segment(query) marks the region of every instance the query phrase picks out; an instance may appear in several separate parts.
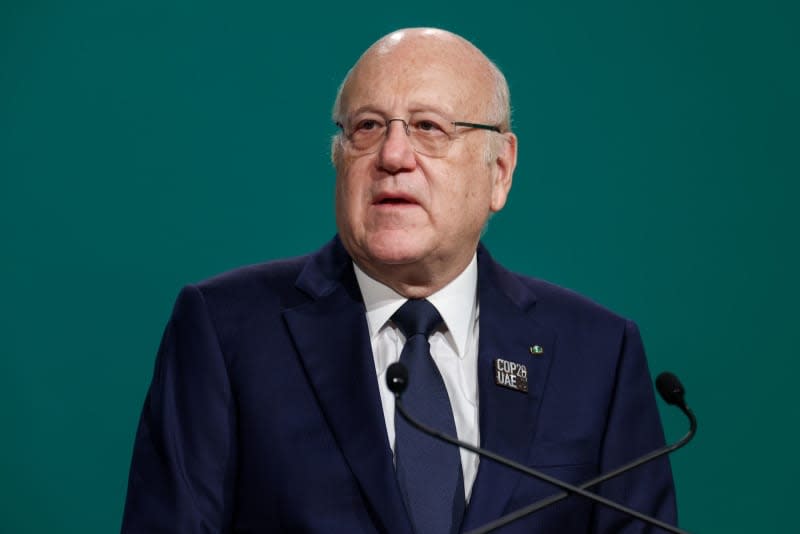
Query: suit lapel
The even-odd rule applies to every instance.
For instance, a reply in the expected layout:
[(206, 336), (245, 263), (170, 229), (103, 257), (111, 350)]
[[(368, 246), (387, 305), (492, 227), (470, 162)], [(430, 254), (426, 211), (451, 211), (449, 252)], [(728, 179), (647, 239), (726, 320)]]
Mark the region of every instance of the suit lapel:
[(298, 279), (297, 286), (311, 295), (313, 300), (303, 305), (284, 311), (284, 316), (311, 384), (314, 389), (323, 413), (346, 460), (361, 487), (363, 496), (374, 512), (372, 516), (381, 523), (383, 531), (411, 532), (397, 484), (381, 406), (363, 302), (353, 273), (351, 261), (339, 242), (335, 242), (312, 258)]
[[(482, 246), (479, 250), (479, 290), (480, 324), (478, 365), (479, 419), (482, 447), (521, 463), (527, 462), (535, 431), (539, 407), (550, 364), (555, 348), (555, 333), (534, 321), (535, 297), (530, 289), (492, 260)], [(487, 459), (481, 459), (477, 476), (463, 525), (463, 530), (473, 529), (499, 517), (504, 512), (520, 474)], [(497, 358), (526, 365), (529, 389), (528, 394), (499, 386), (495, 384), (494, 362)]]

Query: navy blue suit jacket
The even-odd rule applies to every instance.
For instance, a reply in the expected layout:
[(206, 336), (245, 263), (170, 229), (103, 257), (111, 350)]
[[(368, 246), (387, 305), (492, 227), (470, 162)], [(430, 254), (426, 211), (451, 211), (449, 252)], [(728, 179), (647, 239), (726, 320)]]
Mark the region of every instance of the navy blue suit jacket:
[[(316, 254), (237, 270), (182, 290), (165, 331), (136, 437), (122, 530), (126, 533), (183, 532), (226, 532), (413, 533), (396, 482), (382, 411), (364, 309), (349, 257), (337, 238)], [(480, 246), (478, 254), (480, 325), (478, 374), (480, 445), (575, 484), (663, 444), (663, 435), (640, 337), (634, 324), (569, 291), (506, 271)], [(463, 524), (465, 531), (554, 493), (558, 489), (482, 459)], [(550, 533), (645, 532), (646, 526), (575, 496), (511, 525), (501, 532)], [(670, 522), (675, 522), (674, 491), (668, 461), (657, 461), (597, 488), (603, 495)], [(494, 385), (493, 360), (497, 357), (527, 365), (529, 386), (527, 394)], [(533, 344), (544, 348), (542, 355), (531, 355)]]

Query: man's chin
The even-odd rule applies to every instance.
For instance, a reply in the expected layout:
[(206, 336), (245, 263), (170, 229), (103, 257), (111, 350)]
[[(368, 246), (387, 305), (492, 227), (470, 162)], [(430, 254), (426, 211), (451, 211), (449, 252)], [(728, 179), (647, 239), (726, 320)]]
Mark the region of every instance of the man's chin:
[(386, 267), (395, 267), (423, 262), (430, 252), (419, 239), (395, 238), (397, 239), (388, 239), (374, 240), (366, 243), (361, 249), (362, 254), (359, 254), (362, 260), (368, 263), (375, 269), (380, 269)]
[(423, 260), (430, 251), (426, 238), (418, 234), (402, 230), (400, 231), (391, 231), (377, 232), (372, 235), (367, 235), (360, 247), (364, 254), (365, 259), (376, 265), (401, 265), (413, 263)]
[(396, 266), (412, 264), (418, 262), (424, 258), (425, 255), (416, 250), (411, 250), (399, 247), (389, 248), (370, 249), (367, 255), (368, 260), (375, 266), (385, 265), (386, 266)]

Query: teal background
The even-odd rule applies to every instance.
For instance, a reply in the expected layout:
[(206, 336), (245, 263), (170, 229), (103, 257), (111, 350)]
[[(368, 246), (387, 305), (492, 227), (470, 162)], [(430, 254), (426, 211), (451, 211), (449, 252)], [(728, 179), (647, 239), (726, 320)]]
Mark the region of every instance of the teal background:
[[(639, 322), (654, 375), (665, 368), (681, 375), (701, 425), (695, 442), (673, 456), (683, 527), (696, 532), (786, 532), (795, 524), (793, 480), (797, 479), (798, 270), (799, 12), (796, 2), (613, 1), (609, 2), (311, 3), (132, 1), (3, 1), (0, 5), (0, 347), (0, 531), (12, 533), (118, 532), (133, 438), (162, 329), (180, 286), (236, 266), (313, 251), (334, 233), (332, 198), (334, 177), (328, 158), (331, 104), (340, 79), (365, 47), (384, 33), (407, 25), (436, 25), (464, 34), (499, 64), (510, 81), (521, 153), (510, 203), (490, 224), (485, 240), (497, 259), (514, 269), (576, 289)], [(667, 436), (675, 440), (686, 431), (682, 415), (661, 405)]]

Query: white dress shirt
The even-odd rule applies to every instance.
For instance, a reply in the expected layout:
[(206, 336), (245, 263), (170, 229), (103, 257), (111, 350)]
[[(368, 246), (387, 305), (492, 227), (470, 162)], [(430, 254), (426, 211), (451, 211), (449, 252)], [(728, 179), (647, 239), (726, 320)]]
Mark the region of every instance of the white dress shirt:
[[(443, 378), (453, 411), (456, 429), (459, 439), (475, 445), (479, 444), (477, 377), (478, 326), (479, 306), (477, 299), (477, 260), (475, 255), (471, 262), (463, 272), (446, 286), (427, 298), (436, 308), (444, 321), (446, 328), (435, 331), (429, 338), (432, 356)], [(408, 300), (390, 288), (370, 277), (354, 264), (355, 273), (366, 308), (366, 314), (381, 400), (389, 443), (393, 452), (395, 447), (394, 406), (394, 395), (389, 390), (385, 382), (386, 370), (391, 363), (398, 361), (406, 338), (389, 318)], [(473, 453), (460, 449), (466, 499), (469, 500), (473, 483), (477, 473), (479, 457)]]

